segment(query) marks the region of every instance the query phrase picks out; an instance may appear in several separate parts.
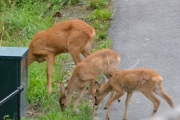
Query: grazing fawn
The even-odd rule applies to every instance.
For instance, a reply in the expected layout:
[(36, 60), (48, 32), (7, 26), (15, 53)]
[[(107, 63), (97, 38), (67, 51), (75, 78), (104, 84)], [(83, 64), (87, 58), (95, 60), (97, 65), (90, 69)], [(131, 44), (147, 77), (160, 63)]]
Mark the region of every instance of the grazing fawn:
[[(63, 83), (60, 84), (60, 94), (59, 103), (62, 111), (68, 106), (71, 100), (73, 93), (76, 89), (79, 89), (79, 92), (77, 97), (74, 103), (74, 110), (76, 110), (78, 103), (84, 92), (89, 82), (90, 84), (91, 82), (90, 91), (90, 92), (94, 100), (95, 88), (95, 82), (97, 79), (99, 75), (103, 74), (108, 78), (109, 78), (115, 74), (118, 71), (117, 66), (120, 61), (120, 56), (115, 52), (111, 50), (106, 49), (102, 49), (102, 50), (97, 51), (90, 55), (85, 58), (82, 62), (78, 63), (74, 70), (74, 71), (71, 78), (70, 79), (66, 88), (65, 87)], [(95, 110), (95, 108), (92, 109)]]
[(174, 105), (169, 95), (166, 94), (162, 85), (162, 78), (159, 74), (154, 71), (150, 69), (137, 68), (137, 69), (128, 70), (124, 70), (118, 71), (115, 75), (110, 78), (108, 82), (103, 85), (99, 85), (96, 81), (97, 86), (96, 84), (95, 102), (95, 105), (98, 105), (107, 94), (113, 90), (115, 90), (115, 94), (109, 99), (105, 107), (105, 109), (108, 109), (108, 111), (106, 115), (106, 120), (109, 120), (110, 118), (110, 113), (112, 102), (123, 96), (124, 92), (127, 92), (127, 95), (125, 105), (125, 111), (124, 115), (123, 120), (127, 120), (127, 112), (130, 100), (134, 91), (139, 91), (143, 94), (150, 100), (151, 100), (154, 106), (153, 112), (152, 112), (151, 116), (154, 116), (160, 104), (160, 102), (155, 96), (153, 93), (153, 92), (158, 95), (160, 96), (167, 101), (167, 102), (173, 109)]
[(33, 38), (29, 46), (28, 59), (28, 64), (29, 66), (32, 62), (36, 61), (40, 63), (46, 61), (47, 61), (48, 70), (47, 71), (47, 79), (48, 93), (51, 94), (52, 90), (52, 77), (54, 62), (55, 57), (59, 54), (63, 53), (70, 52), (71, 55), (75, 63), (76, 64), (77, 64), (82, 61), (81, 60), (80, 56), (81, 52), (85, 58), (86, 57), (90, 54), (90, 51), (92, 44), (93, 39), (95, 35), (95, 31), (93, 27), (92, 27), (86, 23), (80, 20), (69, 20), (67, 21), (58, 23), (46, 30), (41, 31), (36, 34)]

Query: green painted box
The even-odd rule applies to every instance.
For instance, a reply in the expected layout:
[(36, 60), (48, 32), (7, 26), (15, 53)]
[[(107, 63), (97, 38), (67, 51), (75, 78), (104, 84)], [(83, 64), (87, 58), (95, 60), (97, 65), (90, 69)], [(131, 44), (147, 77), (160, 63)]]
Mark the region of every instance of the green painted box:
[(27, 109), (27, 97), (28, 77), (28, 73), (27, 60), (28, 48), (14, 47), (0, 47), (0, 100), (4, 99), (6, 97), (17, 89), (17, 87), (22, 86), (24, 87), (24, 91), (21, 92), (21, 94), (16, 95), (12, 98), (0, 106), (0, 120), (3, 120), (4, 116), (10, 116), (9, 119), (18, 120), (20, 120), (21, 117), (26, 117)]

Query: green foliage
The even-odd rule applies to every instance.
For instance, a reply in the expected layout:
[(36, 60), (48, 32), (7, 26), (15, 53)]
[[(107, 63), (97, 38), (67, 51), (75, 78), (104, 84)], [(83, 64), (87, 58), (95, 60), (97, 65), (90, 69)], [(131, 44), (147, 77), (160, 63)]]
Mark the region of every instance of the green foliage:
[[(25, 4), (23, 8), (17, 9), (19, 8), (12, 8), (8, 11), (7, 12), (3, 12), (0, 19), (2, 22), (3, 27), (4, 29), (1, 34), (1, 40), (4, 41), (12, 41), (7, 43), (5, 42), (1, 45), (5, 46), (17, 46), (15, 45), (22, 46), (28, 46), (30, 38), (31, 40), (33, 36), (36, 32), (37, 32), (43, 29), (45, 29), (52, 25), (52, 17), (46, 16), (46, 18), (43, 12), (44, 10), (45, 12), (45, 4), (34, 4), (34, 6), (33, 6), (29, 4)], [(14, 37), (9, 37), (12, 36)]]
[(80, 0), (64, 0), (64, 5), (74, 5), (80, 2)]
[(92, 8), (93, 9), (100, 9), (108, 5), (109, 4), (109, 0), (89, 0), (88, 7)]
[(10, 115), (5, 115), (3, 118), (3, 120), (11, 120), (13, 119), (10, 119)]
[(26, 7), (23, 5), (27, 5), (28, 4), (32, 6), (37, 3), (40, 5), (46, 3), (46, 4), (48, 3), (51, 5), (48, 7), (53, 6), (58, 6), (62, 7), (68, 5), (75, 5), (81, 1), (79, 0), (1, 0), (0, 3), (0, 11), (4, 11), (9, 8), (16, 7), (14, 6), (19, 7)]
[[(53, 20), (52, 16), (53, 16), (55, 12), (62, 8), (65, 5), (73, 4), (77, 4), (80, 0), (50, 0), (48, 1), (44, 0), (38, 1), (40, 0), (30, 0), (32, 1), (26, 0), (9, 0), (11, 1), (2, 0), (0, 3), (3, 7), (1, 7), (0, 12), (3, 12), (0, 16), (0, 41), (1, 39), (0, 45), (3, 46), (27, 46), (29, 45), (29, 41), (34, 35), (36, 33), (41, 30), (46, 29), (52, 25), (53, 24)], [(10, 7), (7, 12), (7, 7)], [(7, 40), (9, 41), (11, 42), (7, 42)]]
[(98, 40), (102, 40), (106, 38), (107, 37), (107, 33), (105, 32), (101, 32), (100, 34), (99, 32), (98, 39)]
[(38, 104), (41, 103), (42, 105), (44, 101), (48, 99), (48, 95), (46, 89), (46, 81), (47, 83), (46, 79), (47, 79), (45, 75), (46, 73), (46, 69), (47, 69), (45, 65), (41, 65), (44, 64), (46, 63), (39, 64), (37, 63), (32, 63), (34, 64), (30, 65), (28, 69), (29, 69), (29, 73), (28, 78), (29, 78), (28, 89), (29, 87), (28, 92), (28, 102), (31, 104)]
[(79, 109), (77, 113), (76, 113), (71, 109), (73, 108), (66, 109), (66, 110), (62, 112), (61, 110), (60, 112), (59, 106), (56, 104), (55, 103), (50, 111), (49, 109), (49, 113), (44, 116), (42, 116), (37, 120), (92, 120), (91, 112), (92, 112), (89, 105), (87, 103), (89, 102), (87, 101), (83, 102), (81, 102), (81, 106), (80, 104)]
[(95, 9), (92, 16), (95, 18), (93, 19), (99, 19), (97, 20), (103, 21), (110, 20), (112, 14), (110, 10), (104, 9), (99, 10), (101, 9)]
[(101, 41), (97, 42), (97, 49), (99, 50), (105, 48), (111, 48), (112, 44), (112, 40), (104, 40), (106, 41)]
[[(104, 48), (111, 48), (112, 41), (107, 39), (107, 30), (109, 26), (109, 21), (111, 17), (111, 12), (107, 8), (108, 3), (109, 5), (109, 0), (90, 0), (88, 3), (89, 7), (96, 10), (86, 9), (87, 7), (83, 0), (1, 0), (0, 3), (0, 46), (15, 46), (28, 47), (29, 44), (32, 38), (38, 31), (46, 29), (53, 25), (55, 22), (53, 16), (56, 12), (66, 8), (66, 5), (74, 5), (83, 7), (87, 11), (83, 20), (89, 23), (95, 28), (96, 32), (95, 42), (93, 47), (93, 51), (95, 51)], [(86, 98), (82, 100), (80, 106), (78, 107), (79, 113), (75, 113), (72, 111), (73, 101), (70, 106), (70, 107), (63, 112), (60, 111), (58, 100), (59, 98), (59, 82), (66, 82), (70, 77), (75, 66), (71, 56), (67, 54), (62, 54), (56, 57), (53, 72), (52, 85), (53, 91), (52, 95), (48, 95), (46, 86), (47, 82), (47, 63), (45, 62), (40, 64), (36, 62), (32, 63), (28, 68), (28, 98), (29, 108), (33, 109), (37, 114), (34, 118), (30, 116), (26, 120), (92, 120), (91, 109), (90, 102)], [(59, 21), (66, 20), (70, 18), (64, 18)], [(8, 119), (8, 116), (5, 117)]]

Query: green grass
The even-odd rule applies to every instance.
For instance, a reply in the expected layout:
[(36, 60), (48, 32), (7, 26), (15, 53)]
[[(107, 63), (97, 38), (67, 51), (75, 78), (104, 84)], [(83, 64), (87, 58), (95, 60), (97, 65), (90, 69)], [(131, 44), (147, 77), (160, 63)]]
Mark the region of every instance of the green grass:
[(108, 6), (109, 2), (109, 0), (89, 0), (88, 7), (92, 9), (102, 9), (104, 7)]
[[(93, 46), (93, 52), (100, 49), (105, 48), (110, 48), (112, 44), (112, 40), (107, 36), (107, 30), (109, 27), (109, 23), (112, 15), (109, 6), (111, 5), (110, 0), (29, 0), (0, 0), (0, 46), (9, 46), (28, 47), (29, 44), (32, 38), (38, 31), (46, 29), (54, 24), (55, 20), (52, 16), (58, 11), (66, 11), (63, 13), (67, 13), (77, 8), (81, 8), (83, 13), (78, 13), (80, 11), (76, 11), (77, 13), (76, 17), (88, 23), (94, 27), (96, 31), (96, 35)], [(52, 95), (48, 95), (46, 86), (47, 82), (47, 76), (46, 69), (47, 71), (47, 66), (46, 62), (40, 64), (36, 62), (32, 63), (28, 68), (28, 111), (33, 113), (35, 115), (28, 115), (27, 120), (91, 120), (92, 118), (91, 112), (92, 112), (91, 106), (89, 101), (86, 97), (82, 99), (79, 108), (79, 113), (72, 112), (73, 100), (69, 108), (62, 112), (61, 111), (58, 103), (59, 95), (59, 82), (67, 82), (71, 75), (75, 66), (69, 53), (67, 54), (62, 54), (56, 57), (53, 74), (53, 91)], [(58, 21), (68, 20), (72, 15), (67, 16), (60, 18)], [(73, 99), (76, 97), (74, 95)]]

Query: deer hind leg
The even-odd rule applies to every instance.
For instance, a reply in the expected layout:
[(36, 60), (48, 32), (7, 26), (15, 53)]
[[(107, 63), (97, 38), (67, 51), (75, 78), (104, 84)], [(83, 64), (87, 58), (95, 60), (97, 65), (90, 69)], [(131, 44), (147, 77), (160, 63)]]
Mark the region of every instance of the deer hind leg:
[(126, 120), (127, 118), (127, 113), (130, 101), (130, 100), (132, 96), (133, 92), (127, 92), (127, 95), (125, 103), (125, 110), (123, 118), (123, 120)]
[(123, 92), (119, 93), (120, 92), (115, 92), (115, 93), (112, 98), (108, 101), (107, 106), (108, 104), (108, 110), (106, 116), (106, 120), (110, 120), (110, 116), (111, 108), (112, 103), (119, 98), (124, 94)]
[(47, 79), (48, 93), (51, 94), (52, 92), (52, 75), (53, 71), (54, 61), (55, 56), (51, 55), (53, 56), (47, 56), (46, 60), (47, 60), (48, 67), (47, 74)]
[(84, 57), (86, 57), (91, 54), (90, 50), (85, 50), (81, 52)]
[(157, 84), (153, 90), (153, 92), (160, 96), (165, 100), (167, 101), (167, 103), (172, 107), (170, 108), (174, 108), (174, 105), (170, 96), (166, 93), (165, 92), (163, 86), (161, 85), (158, 86)]
[(69, 47), (68, 50), (70, 53), (76, 65), (82, 61), (80, 57), (80, 50), (76, 47), (77, 48), (71, 47)]
[(83, 48), (81, 52), (82, 53), (84, 57), (86, 57), (91, 54), (92, 43), (88, 41), (91, 41), (91, 38), (89, 39), (84, 38), (87, 40), (83, 40), (86, 42), (82, 43), (83, 44)]
[(151, 116), (154, 116), (158, 109), (160, 104), (160, 102), (155, 96), (152, 91), (153, 90), (146, 89), (142, 89), (141, 92), (150, 100), (151, 100), (154, 106), (153, 112), (152, 112)]
[(80, 55), (83, 47), (86, 47), (84, 45), (84, 41), (82, 39), (79, 35), (79, 31), (74, 31), (73, 34), (68, 37), (67, 48), (71, 55), (76, 65), (80, 62), (82, 61)]

